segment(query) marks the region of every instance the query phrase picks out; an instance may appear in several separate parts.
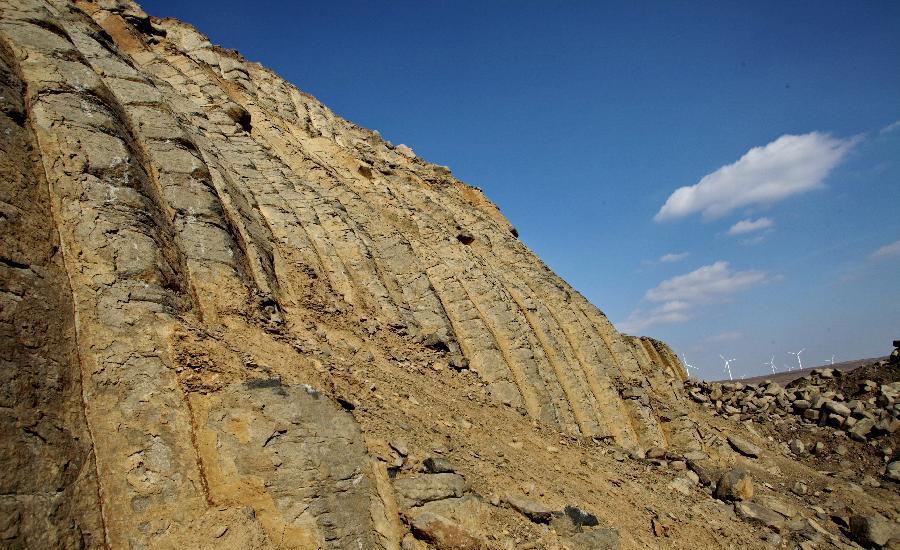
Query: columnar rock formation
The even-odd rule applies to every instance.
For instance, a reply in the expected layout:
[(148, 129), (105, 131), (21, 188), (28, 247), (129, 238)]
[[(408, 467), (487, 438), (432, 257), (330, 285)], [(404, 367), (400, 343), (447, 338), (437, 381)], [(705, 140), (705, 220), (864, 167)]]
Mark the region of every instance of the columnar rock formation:
[(341, 118), (267, 69), (218, 47), (182, 21), (153, 19), (126, 1), (2, 0), (0, 27), (0, 192), (2, 315), (2, 457), (0, 511), (16, 515), (16, 533), (32, 547), (208, 547), (228, 530), (236, 547), (392, 548), (398, 544), (398, 506), (383, 462), (373, 459), (372, 444), (339, 398), (334, 372), (350, 366), (388, 369), (424, 360), (474, 374), (491, 399), (562, 433), (610, 441), (630, 449), (657, 447), (700, 448), (695, 428), (686, 415), (683, 366), (664, 343), (621, 335), (599, 310), (553, 273), (518, 240), (516, 231), (482, 192), (455, 179), (448, 170)]

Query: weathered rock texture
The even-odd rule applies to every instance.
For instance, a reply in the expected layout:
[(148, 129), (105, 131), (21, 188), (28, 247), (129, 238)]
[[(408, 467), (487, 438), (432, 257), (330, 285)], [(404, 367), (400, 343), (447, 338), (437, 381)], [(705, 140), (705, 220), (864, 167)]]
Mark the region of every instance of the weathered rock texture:
[[(397, 548), (407, 528), (387, 467), (392, 460), (381, 441), (396, 424), (414, 432), (422, 421), (410, 404), (447, 415), (442, 429), (465, 429), (465, 407), (498, 407), (509, 421), (578, 438), (613, 443), (633, 451), (655, 447), (697, 450), (701, 446), (683, 388), (684, 368), (668, 347), (652, 339), (621, 336), (601, 312), (548, 269), (517, 239), (515, 230), (482, 192), (455, 179), (449, 171), (336, 116), (323, 105), (259, 65), (215, 46), (188, 24), (152, 18), (126, 1), (2, 0), (0, 4), (0, 225), (0, 286), (2, 346), (0, 511), (5, 517), (2, 538), (14, 547), (210, 548)], [(419, 521), (454, 532), (442, 516), (426, 520)], [(400, 487), (412, 484), (399, 457)]]

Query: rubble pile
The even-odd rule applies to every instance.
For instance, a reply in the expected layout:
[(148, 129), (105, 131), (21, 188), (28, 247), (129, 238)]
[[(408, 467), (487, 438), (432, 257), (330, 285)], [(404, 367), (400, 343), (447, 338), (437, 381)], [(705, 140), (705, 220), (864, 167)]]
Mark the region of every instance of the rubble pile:
[(785, 387), (771, 380), (755, 384), (688, 381), (689, 396), (716, 415), (742, 421), (775, 422), (796, 418), (803, 422), (831, 428), (836, 435), (844, 435), (858, 441), (868, 441), (895, 433), (900, 427), (900, 380), (883, 384), (867, 379), (860, 381), (851, 392), (841, 391), (836, 382), (848, 374), (836, 369), (822, 368), (813, 370), (810, 375), (795, 380)]

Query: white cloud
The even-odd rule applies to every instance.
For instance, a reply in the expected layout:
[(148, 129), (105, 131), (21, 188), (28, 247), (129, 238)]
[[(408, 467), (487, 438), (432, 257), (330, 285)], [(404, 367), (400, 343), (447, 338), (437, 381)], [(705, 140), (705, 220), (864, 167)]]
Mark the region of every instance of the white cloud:
[(689, 252), (685, 252), (681, 253), (669, 253), (664, 255), (660, 257), (658, 261), (662, 263), (674, 263), (683, 260), (689, 256)]
[(618, 329), (623, 332), (630, 333), (637, 333), (650, 326), (664, 324), (672, 324), (687, 321), (692, 317), (689, 304), (682, 302), (667, 302), (648, 311), (645, 311), (639, 308), (632, 311), (624, 322), (618, 324)]
[(880, 134), (883, 135), (894, 131), (895, 130), (900, 129), (900, 120), (898, 120), (888, 125), (880, 130)]
[(664, 281), (654, 288), (647, 291), (645, 295), (646, 299), (652, 302), (663, 302), (677, 300), (700, 304), (721, 301), (736, 293), (756, 285), (766, 280), (767, 276), (764, 272), (752, 270), (744, 271), (733, 271), (727, 261), (718, 261), (713, 264), (705, 266), (684, 275), (677, 276)]
[(772, 228), (774, 225), (774, 221), (767, 217), (762, 217), (756, 220), (745, 219), (736, 223), (729, 229), (728, 234), (731, 235), (739, 235), (763, 230)]
[(699, 308), (706, 305), (729, 301), (733, 295), (763, 283), (770, 279), (765, 272), (753, 270), (741, 271), (734, 271), (728, 262), (718, 261), (686, 274), (667, 279), (645, 293), (644, 301), (654, 305), (648, 310), (636, 308), (619, 327), (621, 331), (634, 333), (654, 325), (684, 322), (693, 318)]
[(845, 157), (858, 141), (854, 138), (842, 140), (820, 132), (814, 132), (802, 135), (784, 135), (764, 146), (752, 148), (735, 163), (724, 166), (705, 176), (696, 184), (679, 188), (671, 194), (654, 218), (657, 222), (676, 219), (700, 212), (705, 219), (717, 218), (737, 208), (758, 204), (771, 204), (820, 187), (827, 176)]
[(870, 258), (874, 260), (880, 260), (898, 257), (900, 257), (900, 240), (894, 242), (881, 247), (870, 255)]

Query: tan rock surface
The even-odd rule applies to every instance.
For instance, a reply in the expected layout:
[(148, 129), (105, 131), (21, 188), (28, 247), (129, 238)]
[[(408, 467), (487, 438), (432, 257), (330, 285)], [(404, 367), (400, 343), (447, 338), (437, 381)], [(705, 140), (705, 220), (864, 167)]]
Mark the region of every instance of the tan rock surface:
[[(517, 239), (515, 229), (480, 191), (455, 179), (451, 172), (336, 116), (322, 104), (261, 66), (219, 47), (184, 22), (149, 17), (130, 1), (0, 0), (0, 224), (0, 327), (2, 356), (0, 546), (12, 548), (397, 548), (439, 541), (446, 547), (561, 548), (576, 544), (500, 502), (500, 496), (515, 491), (557, 512), (572, 504), (597, 515), (604, 531), (586, 531), (577, 544), (609, 539), (624, 548), (763, 546), (753, 528), (692, 484), (676, 494), (666, 488), (676, 474), (641, 458), (652, 447), (670, 454), (709, 453), (708, 467), (726, 471), (735, 461), (719, 431), (739, 428), (697, 410), (684, 391), (685, 369), (665, 343), (619, 334), (602, 312), (554, 274)], [(767, 451), (752, 467), (755, 479), (773, 479), (774, 463), (814, 482), (823, 476)], [(847, 500), (893, 518), (883, 499), (853, 494)], [(423, 474), (429, 456), (449, 460), (455, 473)], [(666, 523), (666, 538), (659, 539), (652, 526)]]

